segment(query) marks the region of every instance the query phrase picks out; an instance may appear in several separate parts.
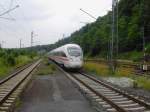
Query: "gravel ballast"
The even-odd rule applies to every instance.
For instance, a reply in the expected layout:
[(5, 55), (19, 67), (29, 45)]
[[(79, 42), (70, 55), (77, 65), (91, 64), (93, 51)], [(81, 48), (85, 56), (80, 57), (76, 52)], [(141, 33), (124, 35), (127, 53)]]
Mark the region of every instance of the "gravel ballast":
[[(102, 80), (107, 83), (113, 86), (114, 87), (119, 88), (119, 89), (128, 93), (132, 95), (138, 96), (138, 97), (146, 102), (150, 102), (150, 91), (142, 89), (143, 88), (140, 88), (136, 87), (138, 88), (133, 87), (133, 83), (134, 83), (132, 79), (128, 78), (123, 78), (125, 77), (121, 78), (117, 78), (107, 77), (102, 77), (92, 73), (86, 72), (88, 75), (91, 75), (98, 79)], [(126, 83), (127, 81), (127, 85)]]

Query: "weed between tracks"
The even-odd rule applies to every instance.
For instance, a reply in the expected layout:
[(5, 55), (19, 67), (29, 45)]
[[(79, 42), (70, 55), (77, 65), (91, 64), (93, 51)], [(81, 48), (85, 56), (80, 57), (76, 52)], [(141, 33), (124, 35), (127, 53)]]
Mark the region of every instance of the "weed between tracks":
[(118, 67), (118, 68), (115, 74), (111, 75), (110, 74), (108, 65), (104, 63), (87, 62), (86, 62), (85, 61), (84, 68), (85, 70), (89, 72), (93, 73), (99, 76), (108, 77), (127, 77), (133, 79), (135, 83), (138, 88), (142, 88), (146, 90), (150, 90), (150, 78), (148, 77), (134, 75), (134, 69), (132, 68)]
[(149, 90), (150, 92), (150, 78), (144, 77), (145, 76), (141, 76), (139, 77), (135, 77), (133, 78), (137, 84), (138, 87), (140, 88), (144, 88), (145, 90)]
[(55, 70), (56, 70), (55, 66), (46, 59), (41, 63), (41, 64), (39, 68), (41, 68), (37, 70), (36, 74), (39, 75), (43, 75), (54, 74)]
[(16, 100), (15, 104), (15, 108), (19, 108), (22, 104), (22, 102), (20, 98), (18, 97)]

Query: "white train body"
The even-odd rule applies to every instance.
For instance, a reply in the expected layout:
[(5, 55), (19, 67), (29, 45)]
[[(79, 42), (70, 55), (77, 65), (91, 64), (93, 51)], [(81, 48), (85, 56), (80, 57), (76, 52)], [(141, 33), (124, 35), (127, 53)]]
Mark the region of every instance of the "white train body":
[(82, 50), (80, 46), (76, 44), (67, 44), (65, 45), (55, 49), (48, 53), (48, 57), (53, 60), (59, 64), (64, 66), (65, 68), (69, 68), (78, 69), (82, 68), (83, 64), (83, 54)]

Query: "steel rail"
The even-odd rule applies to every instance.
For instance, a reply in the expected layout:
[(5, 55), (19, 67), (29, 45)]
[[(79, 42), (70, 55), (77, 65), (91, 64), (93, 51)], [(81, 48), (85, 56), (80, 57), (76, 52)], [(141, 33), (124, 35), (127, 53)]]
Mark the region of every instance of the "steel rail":
[(148, 109), (150, 109), (150, 105), (140, 100), (135, 98), (136, 97), (130, 96), (130, 95), (123, 92), (116, 88), (112, 87), (112, 86), (105, 83), (99, 80), (94, 77), (88, 75), (84, 73), (80, 73), (82, 72), (79, 73), (85, 76), (98, 83), (116, 92), (120, 94), (125, 96), (126, 97), (139, 104), (147, 108)]
[(73, 77), (82, 84), (86, 87), (93, 92), (98, 96), (107, 102), (118, 111), (121, 112), (129, 112), (127, 111), (113, 102), (107, 98), (103, 95), (96, 91), (91, 87), (89, 86), (83, 81), (78, 78), (74, 75), (70, 75), (70, 73), (67, 72), (62, 69), (59, 65), (52, 61), (62, 72), (63, 70), (63, 73), (67, 74), (68, 73), (69, 75)]
[[(150, 104), (138, 99), (133, 96), (129, 95), (130, 94), (125, 93), (119, 89), (115, 88), (109, 84), (106, 83), (106, 82), (99, 80), (94, 77), (88, 75), (84, 73), (78, 72), (77, 73), (76, 75), (76, 73), (72, 73), (65, 71), (60, 67), (57, 65), (60, 70), (64, 73), (66, 74), (66, 76), (74, 82), (73, 79), (69, 78), (71, 77), (74, 78), (75, 81), (76, 79), (75, 84), (76, 82), (77, 81), (92, 92), (93, 93), (100, 98), (104, 100), (103, 101), (107, 102), (109, 105), (117, 111), (120, 112), (125, 112), (136, 111), (134, 112), (138, 111), (142, 111), (140, 109), (141, 109), (140, 107), (143, 107), (143, 110), (145, 107), (145, 110), (149, 110), (150, 108)], [(139, 110), (135, 110), (134, 111), (134, 107), (133, 106), (133, 111), (131, 107), (129, 111), (127, 107), (117, 103), (116, 101), (112, 101), (114, 100), (106, 96), (105, 95), (102, 91), (102, 93), (98, 91), (97, 90), (96, 88), (92, 87), (92, 84), (90, 87), (88, 80), (90, 81), (90, 80), (95, 82), (95, 84), (96, 82), (98, 87), (98, 83), (99, 84), (112, 91), (113, 92), (118, 93), (118, 95), (124, 96), (121, 98), (128, 98), (128, 101), (132, 101), (134, 104), (137, 103), (139, 107), (139, 109)], [(82, 81), (82, 79), (80, 76), (79, 78), (77, 74), (79, 74), (79, 76), (81, 75), (85, 77), (86, 79), (87, 77), (87, 81), (84, 80), (84, 77)], [(136, 108), (138, 109), (138, 107)], [(84, 92), (84, 89), (83, 90)]]
[(17, 83), (15, 85), (11, 87), (11, 89), (5, 96), (0, 99), (0, 106), (2, 106), (2, 105), (9, 97), (19, 86), (19, 85), (23, 83), (24, 81), (31, 73), (40, 63), (41, 60), (37, 60), (39, 61), (34, 62), (28, 66), (18, 71), (14, 74), (8, 78), (7, 77), (5, 81), (4, 79), (4, 83), (1, 84), (3, 84), (12, 79), (14, 76), (19, 75), (19, 73), (20, 73), (28, 68), (33, 66), (33, 68), (18, 82), (14, 82)]
[(74, 75), (72, 75), (72, 76), (86, 87), (96, 94), (98, 96), (103, 99), (103, 100), (107, 102), (119, 112), (129, 112), (127, 111), (123, 108), (119, 106), (115, 103), (109, 99), (107, 98), (103, 95), (96, 91), (91, 87), (89, 86), (83, 81), (78, 78)]
[(7, 77), (1, 80), (0, 81), (0, 85), (4, 83), (12, 78), (25, 69), (29, 67), (32, 63), (28, 64), (27, 64), (22, 67), (18, 70), (13, 73)]

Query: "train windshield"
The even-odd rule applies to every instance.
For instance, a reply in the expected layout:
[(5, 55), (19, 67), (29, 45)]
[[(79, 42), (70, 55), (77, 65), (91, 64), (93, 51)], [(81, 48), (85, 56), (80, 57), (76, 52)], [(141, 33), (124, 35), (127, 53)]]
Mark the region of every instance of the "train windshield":
[(82, 55), (81, 49), (74, 47), (70, 47), (67, 49), (70, 56), (74, 56), (77, 57)]

